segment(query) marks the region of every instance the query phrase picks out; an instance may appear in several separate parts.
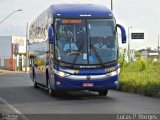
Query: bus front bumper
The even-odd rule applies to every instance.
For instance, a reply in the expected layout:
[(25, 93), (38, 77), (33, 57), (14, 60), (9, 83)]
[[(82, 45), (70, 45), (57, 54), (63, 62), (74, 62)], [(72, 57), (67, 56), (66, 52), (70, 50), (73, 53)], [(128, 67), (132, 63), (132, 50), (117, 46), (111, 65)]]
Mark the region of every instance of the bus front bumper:
[(113, 76), (99, 75), (82, 75), (84, 76), (79, 75), (75, 76), (74, 74), (74, 76), (62, 77), (58, 75), (55, 75), (54, 78), (54, 82), (56, 82), (52, 85), (54, 85), (55, 90), (65, 91), (70, 90), (93, 90), (93, 91), (112, 89), (117, 89), (119, 85), (118, 82), (119, 75), (118, 74)]

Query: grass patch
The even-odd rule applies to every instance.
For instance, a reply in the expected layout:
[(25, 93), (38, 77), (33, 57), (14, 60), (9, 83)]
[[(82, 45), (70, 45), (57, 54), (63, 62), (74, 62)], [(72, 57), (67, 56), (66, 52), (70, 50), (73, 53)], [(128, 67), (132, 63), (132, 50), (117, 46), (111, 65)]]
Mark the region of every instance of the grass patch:
[(160, 62), (156, 62), (146, 61), (142, 59), (139, 60), (135, 62), (126, 63), (123, 67), (123, 70), (120, 74), (120, 90), (127, 92), (135, 93), (139, 93), (147, 96), (158, 97), (160, 98)]

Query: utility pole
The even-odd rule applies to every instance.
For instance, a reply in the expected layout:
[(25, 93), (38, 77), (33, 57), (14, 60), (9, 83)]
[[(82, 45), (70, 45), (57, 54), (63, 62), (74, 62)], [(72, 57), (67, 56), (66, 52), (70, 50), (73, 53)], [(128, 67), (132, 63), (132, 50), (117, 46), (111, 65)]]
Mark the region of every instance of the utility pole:
[[(10, 65), (11, 70), (14, 70), (14, 66), (13, 55), (14, 55), (13, 52), (13, 43), (11, 43), (11, 52)], [(0, 21), (0, 25), (1, 24), (12, 15), (17, 12), (22, 11), (24, 10), (22, 9), (19, 9), (15, 10), (12, 12), (2, 20)]]
[(158, 36), (158, 60), (160, 60), (160, 52), (159, 39), (159, 34)]
[(113, 12), (113, 0), (111, 0), (111, 9)]
[(28, 23), (27, 21), (26, 30), (26, 58), (25, 63), (26, 61), (25, 66), (25, 72), (27, 72), (28, 62), (28, 48), (27, 50), (28, 46)]
[(3, 22), (13, 14), (16, 12), (23, 11), (23, 9), (18, 9), (16, 10), (11, 13), (1, 21), (0, 20), (0, 24)]
[(128, 60), (130, 63), (130, 31), (129, 33), (130, 28), (131, 28), (133, 27), (128, 27)]

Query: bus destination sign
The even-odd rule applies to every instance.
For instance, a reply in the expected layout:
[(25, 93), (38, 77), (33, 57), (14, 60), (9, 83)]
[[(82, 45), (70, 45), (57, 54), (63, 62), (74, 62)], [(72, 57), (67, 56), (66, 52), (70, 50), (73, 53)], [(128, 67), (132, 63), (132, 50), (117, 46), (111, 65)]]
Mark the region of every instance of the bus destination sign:
[(67, 19), (63, 19), (62, 22), (62, 24), (70, 24), (70, 23), (74, 24), (78, 23), (76, 24), (81, 23), (81, 20), (76, 19), (72, 20)]

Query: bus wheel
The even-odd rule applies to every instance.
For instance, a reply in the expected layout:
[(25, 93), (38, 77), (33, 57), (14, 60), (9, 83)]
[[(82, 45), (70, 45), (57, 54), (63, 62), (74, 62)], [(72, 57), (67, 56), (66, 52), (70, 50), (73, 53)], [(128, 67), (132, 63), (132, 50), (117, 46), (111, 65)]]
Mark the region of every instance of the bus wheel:
[(99, 92), (98, 90), (99, 96), (106, 96), (108, 94), (108, 90), (100, 90)]
[(50, 96), (54, 96), (55, 92), (51, 87), (50, 83), (49, 85), (48, 83), (48, 92)]
[(34, 88), (38, 88), (38, 87), (35, 77), (33, 77), (33, 82)]
[(54, 91), (50, 88), (48, 90), (49, 95), (52, 96), (54, 95)]

